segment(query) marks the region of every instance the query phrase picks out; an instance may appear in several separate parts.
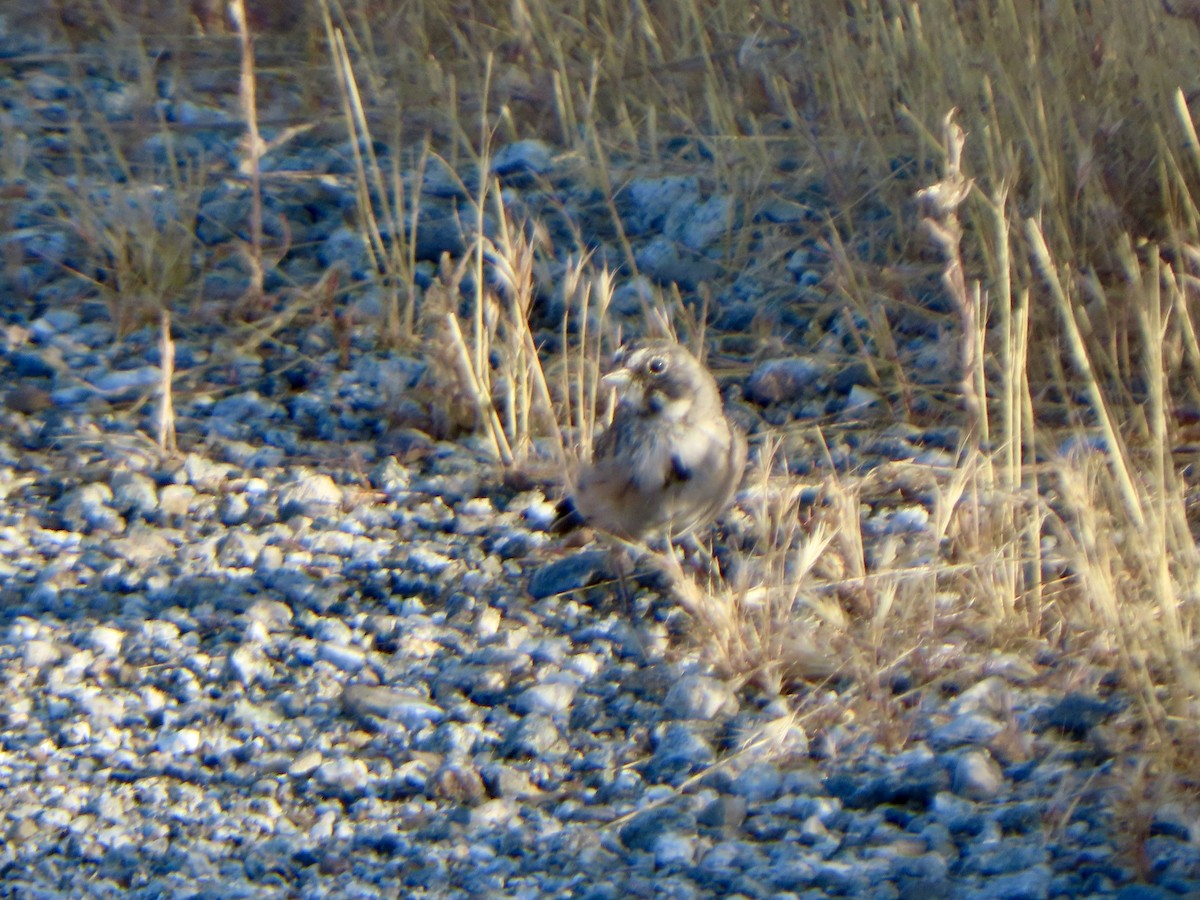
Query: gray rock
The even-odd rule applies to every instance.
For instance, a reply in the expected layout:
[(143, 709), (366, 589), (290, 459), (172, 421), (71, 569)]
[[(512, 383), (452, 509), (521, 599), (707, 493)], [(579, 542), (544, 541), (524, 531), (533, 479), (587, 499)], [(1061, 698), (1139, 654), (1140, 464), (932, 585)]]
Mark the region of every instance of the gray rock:
[(350, 714), (360, 717), (371, 717), (398, 722), (411, 730), (419, 729), (428, 723), (439, 723), (445, 716), (445, 710), (417, 692), (393, 687), (365, 685), (347, 685), (341, 696), (342, 707)]
[(268, 663), (260, 648), (249, 645), (243, 645), (233, 650), (229, 655), (227, 665), (229, 677), (234, 680), (248, 687), (254, 684), (269, 672)]
[(803, 398), (825, 374), (825, 367), (814, 360), (803, 357), (789, 357), (764, 361), (751, 374), (744, 388), (746, 399), (762, 405), (793, 402)]
[(660, 868), (681, 865), (692, 865), (697, 852), (697, 836), (692, 834), (683, 834), (677, 831), (668, 830), (658, 835), (653, 844), (653, 849), (655, 865)]
[(670, 833), (687, 837), (694, 837), (698, 828), (694, 815), (670, 805), (645, 810), (636, 814), (630, 821), (620, 828), (618, 832), (621, 843), (631, 850), (654, 852), (659, 839), (662, 835)]
[(158, 492), (154, 481), (144, 473), (129, 471), (119, 471), (114, 473), (110, 481), (113, 493), (112, 506), (119, 512), (125, 515), (145, 516), (158, 508)]
[(325, 761), (320, 751), (310, 750), (297, 757), (288, 765), (287, 774), (290, 778), (301, 780), (310, 777)]
[(765, 761), (752, 764), (734, 778), (730, 786), (731, 792), (745, 799), (748, 804), (760, 804), (774, 799), (780, 794), (782, 783), (782, 775), (774, 764)]
[(505, 734), (500, 746), (501, 753), (507, 757), (514, 758), (526, 757), (536, 759), (558, 758), (566, 751), (567, 745), (558, 727), (550, 717), (542, 715), (528, 715), (514, 722)]
[(700, 719), (707, 720), (722, 716), (733, 716), (739, 708), (737, 697), (727, 683), (708, 676), (696, 675), (686, 675), (673, 683), (666, 695), (664, 706), (668, 713), (678, 719)]
[(176, 558), (178, 549), (160, 529), (153, 529), (140, 524), (131, 528), (125, 537), (115, 538), (107, 542), (105, 546), (113, 557), (122, 559), (136, 567), (142, 568), (151, 567)]
[(971, 750), (961, 755), (955, 764), (952, 780), (952, 790), (960, 796), (973, 800), (991, 800), (998, 796), (1006, 784), (999, 766), (986, 750)]
[(312, 771), (313, 778), (323, 787), (334, 795), (352, 799), (362, 796), (370, 780), (369, 772), (365, 763), (360, 759), (337, 758), (324, 760)]
[(517, 696), (513, 703), (514, 710), (523, 715), (536, 715), (562, 716), (568, 714), (578, 687), (576, 683), (564, 680), (553, 680), (532, 686)]
[(196, 752), (200, 748), (201, 737), (197, 729), (185, 728), (175, 731), (163, 732), (157, 739), (156, 745), (159, 750), (169, 756), (176, 757), (189, 755)]
[(57, 663), (62, 657), (61, 651), (51, 642), (43, 640), (31, 640), (24, 643), (22, 650), (22, 665), (27, 669), (40, 669)]
[(428, 161), (423, 174), (424, 178), (421, 188), (422, 194), (432, 198), (441, 198), (448, 199), (469, 197), (473, 188), (478, 185), (479, 173), (470, 163), (461, 164), (458, 169), (452, 169), (448, 163), (439, 157), (435, 156)]
[(292, 609), (286, 604), (278, 600), (260, 599), (253, 602), (245, 611), (245, 616), (248, 621), (260, 623), (271, 633), (283, 633), (291, 630), (293, 615)]
[(1117, 713), (1120, 707), (1119, 703), (1104, 701), (1078, 692), (1067, 695), (1045, 709), (1039, 711), (1038, 720), (1041, 727), (1055, 729), (1076, 740), (1083, 740), (1092, 728)]
[(978, 834), (983, 825), (978, 806), (973, 802), (944, 791), (937, 794), (930, 805), (930, 813), (934, 820), (942, 824), (953, 834)]
[(513, 765), (491, 763), (484, 766), (481, 771), (481, 779), (489, 792), (495, 796), (517, 799), (539, 797), (543, 793), (532, 782), (528, 773), (520, 770)]
[(697, 290), (702, 283), (714, 280), (721, 272), (719, 264), (704, 256), (664, 237), (651, 240), (640, 248), (636, 255), (638, 266), (644, 274), (660, 284), (675, 284), (685, 290)]
[(73, 530), (82, 531), (100, 530), (105, 531), (117, 530), (117, 523), (124, 525), (123, 521), (112, 506), (113, 494), (109, 485), (97, 482), (83, 485), (69, 492), (56, 504), (65, 526)]
[(105, 625), (97, 625), (89, 631), (86, 645), (102, 655), (117, 657), (120, 653), (125, 636), (125, 632), (117, 628)]
[(162, 378), (162, 372), (157, 366), (144, 366), (135, 369), (108, 372), (91, 382), (96, 391), (109, 402), (119, 402), (135, 399), (160, 385)]
[(929, 738), (930, 745), (939, 750), (945, 750), (964, 745), (981, 745), (989, 742), (1004, 730), (1003, 724), (975, 713), (956, 717), (934, 729)]
[(218, 508), (218, 517), (223, 525), (230, 527), (246, 523), (250, 508), (249, 502), (243, 494), (228, 494), (221, 498)]
[(189, 485), (177, 484), (163, 486), (159, 494), (159, 506), (164, 515), (170, 520), (182, 518), (189, 515), (191, 506), (197, 495), (195, 489)]
[(977, 682), (964, 690), (950, 702), (949, 709), (956, 715), (964, 715), (972, 713), (978, 713), (996, 718), (1012, 708), (1012, 692), (1003, 679), (997, 676), (989, 676)]
[(735, 225), (735, 208), (732, 198), (726, 195), (715, 195), (699, 203), (686, 212), (678, 226), (673, 226), (669, 221), (666, 227), (667, 233), (677, 237), (685, 246), (695, 251), (704, 251), (727, 236)]
[(986, 879), (980, 888), (973, 896), (985, 900), (1041, 900), (1048, 897), (1052, 874), (1048, 866), (1039, 865), (1025, 871), (993, 876)]
[(697, 722), (676, 722), (667, 725), (658, 738), (653, 754), (645, 769), (645, 778), (651, 782), (677, 783), (687, 776), (713, 763), (716, 757), (715, 751), (706, 736), (701, 734)]
[(366, 664), (366, 654), (361, 648), (349, 645), (324, 642), (319, 644), (317, 652), (318, 659), (329, 663), (346, 672), (356, 673), (362, 670)]
[(338, 510), (343, 502), (343, 490), (326, 474), (308, 474), (286, 485), (280, 490), (278, 502), (281, 519), (285, 520), (297, 515), (313, 517)]
[(570, 593), (612, 576), (611, 554), (604, 550), (585, 550), (538, 567), (530, 577), (528, 588), (531, 595), (535, 600)]
[(29, 327), (31, 336), (40, 342), (44, 342), (55, 334), (74, 331), (79, 325), (82, 317), (74, 310), (63, 308), (49, 309), (39, 318), (31, 322)]
[(315, 617), (312, 629), (312, 633), (317, 640), (330, 644), (339, 645), (348, 645), (354, 640), (354, 634), (351, 628), (342, 620), (330, 617)]
[(216, 550), (216, 560), (222, 566), (230, 568), (248, 568), (253, 567), (265, 543), (265, 538), (261, 535), (239, 530), (231, 530), (218, 540)]
[(633, 235), (643, 235), (661, 232), (667, 216), (674, 208), (693, 208), (699, 201), (699, 185), (697, 179), (687, 176), (669, 176), (658, 178), (637, 178), (630, 181), (624, 192), (620, 206), (627, 232)]
[(357, 277), (370, 270), (372, 264), (369, 246), (364, 234), (360, 229), (347, 226), (342, 226), (332, 232), (321, 242), (317, 252), (322, 265), (327, 266), (342, 264)]
[(223, 398), (213, 405), (211, 416), (215, 423), (254, 423), (259, 424), (286, 418), (286, 409), (280, 404), (263, 397), (254, 391), (246, 391)]

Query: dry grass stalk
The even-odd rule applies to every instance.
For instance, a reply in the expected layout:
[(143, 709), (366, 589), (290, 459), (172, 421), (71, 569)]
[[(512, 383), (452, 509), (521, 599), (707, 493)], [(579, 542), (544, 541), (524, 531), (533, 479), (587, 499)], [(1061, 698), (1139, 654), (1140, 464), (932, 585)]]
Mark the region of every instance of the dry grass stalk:
[(262, 297), (264, 281), (263, 250), (263, 210), (261, 184), (261, 159), (266, 146), (259, 132), (256, 91), (256, 73), (252, 35), (247, 25), (244, 0), (230, 0), (229, 8), (239, 38), (240, 58), (239, 99), (246, 131), (242, 146), (244, 155), (242, 167), (250, 182), (251, 203), (250, 220), (251, 243), (246, 260), (250, 269), (250, 293), (253, 298)]
[(160, 312), (160, 336), (159, 341), (161, 378), (159, 392), (159, 406), (157, 416), (157, 443), (160, 451), (174, 453), (178, 450), (177, 446), (173, 397), (173, 381), (175, 370), (175, 347), (171, 332), (171, 315), (169, 307), (163, 306)]
[(961, 355), (961, 392), (973, 445), (976, 449), (989, 443), (989, 426), (985, 408), (986, 392), (983, 356), (982, 295), (978, 282), (968, 285), (961, 250), (963, 232), (957, 210), (973, 190), (974, 182), (962, 172), (966, 133), (955, 122), (956, 111), (950, 111), (944, 121), (945, 174), (941, 182), (916, 192), (926, 212), (922, 223), (945, 258), (944, 284), (948, 295), (954, 302), (959, 316)]
[[(419, 192), (415, 192), (409, 204), (397, 154), (393, 154), (390, 176), (386, 178), (374, 149), (375, 143), (343, 29), (335, 27), (329, 4), (321, 0), (322, 20), (339, 91), (340, 105), (349, 136), (355, 165), (355, 187), (360, 221), (375, 268), (383, 273), (383, 286), (388, 300), (384, 331), (389, 343), (396, 346), (413, 341), (414, 336), (416, 287), (414, 278), (416, 234), (421, 205)], [(430, 154), (430, 147), (427, 139), (416, 163), (415, 183), (420, 185)], [(403, 144), (398, 129), (391, 139), (398, 155)]]
[(1040, 269), (1048, 279), (1071, 338), (1075, 365), (1093, 399), (1101, 440), (1095, 452), (1078, 451), (1060, 458), (1055, 466), (1063, 513), (1054, 530), (1078, 584), (1079, 599), (1090, 612), (1089, 620), (1100, 627), (1098, 650), (1115, 654), (1158, 750), (1171, 759), (1194, 759), (1196, 738), (1200, 733), (1200, 669), (1196, 662), (1195, 636), (1200, 625), (1200, 556), (1188, 521), (1187, 498), (1172, 461), (1177, 432), (1168, 415), (1172, 405), (1168, 361), (1162, 350), (1173, 320), (1189, 315), (1186, 298), (1169, 264), (1154, 256), (1143, 266), (1128, 245), (1125, 250), (1126, 290), (1136, 298), (1142, 379), (1147, 391), (1143, 414), (1120, 435), (1112, 424), (1110, 390), (1101, 382), (1085, 337), (1076, 322), (1079, 306), (1074, 282), (1061, 280), (1042, 240), (1032, 241)]

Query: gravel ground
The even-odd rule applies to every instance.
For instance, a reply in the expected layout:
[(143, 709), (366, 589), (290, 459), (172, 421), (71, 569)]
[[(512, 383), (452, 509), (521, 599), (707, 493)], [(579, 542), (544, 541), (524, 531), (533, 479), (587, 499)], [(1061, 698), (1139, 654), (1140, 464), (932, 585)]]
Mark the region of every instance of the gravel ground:
[[(266, 157), (267, 170), (308, 175), (266, 179), (268, 225), (287, 220), (292, 249), (267, 281), (279, 297), (337, 264), (357, 289), (346, 328), (318, 321), (281, 330), (274, 341), (238, 349), (221, 344), (228, 330), (201, 314), (177, 317), (178, 431), (185, 454), (164, 462), (150, 444), (158, 355), (155, 330), (143, 326), (118, 339), (105, 295), (73, 273), (96, 269), (84, 223), (65, 219), (64, 193), (112, 220), (129, 208), (101, 154), (79, 175), (63, 123), (101, 111), (115, 125), (133, 124), (144, 111), (108, 67), (72, 73), (19, 34), (2, 37), (5, 154), (25, 160), (1, 182), (6, 251), (0, 351), (0, 685), (0, 897), (784, 897), (1157, 898), (1200, 895), (1197, 826), (1168, 804), (1131, 823), (1118, 788), (1132, 767), (1106, 747), (1103, 728), (1128, 705), (1103, 677), (1068, 694), (1044, 686), (1056, 658), (988, 660), (975, 677), (910, 696), (904, 750), (889, 753), (871, 729), (845, 722), (807, 732), (789, 715), (788, 700), (729, 688), (678, 639), (688, 619), (658, 592), (640, 590), (634, 616), (605, 590), (578, 591), (604, 562), (548, 534), (554, 488), (504, 477), (475, 438), (434, 439), (421, 359), (380, 350), (372, 331), (381, 303), (361, 236), (344, 222), (354, 203), (347, 144), (326, 136), (299, 137)], [(756, 433), (799, 418), (869, 409), (875, 400), (840, 313), (828, 315), (820, 249), (805, 243), (806, 223), (821, 214), (819, 185), (794, 185), (739, 226), (796, 232), (788, 302), (766, 296), (753, 274), (735, 278), (716, 300), (716, 330), (732, 353), (751, 314), (769, 302), (798, 342), (725, 385), (736, 411)], [(721, 242), (735, 205), (694, 178), (632, 176), (619, 210), (644, 278), (688, 287), (722, 275)], [(237, 118), (225, 108), (175, 100), (164, 83), (152, 105), (180, 129), (179, 149), (215, 167), (198, 201), (206, 299), (238, 296), (247, 280), (238, 252), (250, 196), (237, 168)], [(512, 211), (546, 221), (555, 247), (571, 248), (577, 228), (601, 258), (616, 258), (607, 211), (556, 148), (525, 141), (504, 148), (494, 161)], [(834, 449), (836, 462), (863, 471), (883, 461), (946, 462), (954, 431), (894, 428)], [(431, 284), (441, 251), (462, 252), (456, 184), (435, 166), (425, 174), (420, 279)], [(934, 327), (915, 321), (907, 331), (914, 384), (938, 385), (952, 356)], [(897, 502), (868, 533), (921, 535), (928, 511)], [(179, 216), (177, 196), (149, 189), (139, 195), (156, 221)], [(547, 323), (556, 322), (563, 302), (550, 291), (539, 299)], [(637, 309), (637, 284), (623, 285), (616, 301)], [(140, 145), (146, 161), (163, 152), (157, 133)], [(1137, 828), (1140, 859), (1126, 852)]]

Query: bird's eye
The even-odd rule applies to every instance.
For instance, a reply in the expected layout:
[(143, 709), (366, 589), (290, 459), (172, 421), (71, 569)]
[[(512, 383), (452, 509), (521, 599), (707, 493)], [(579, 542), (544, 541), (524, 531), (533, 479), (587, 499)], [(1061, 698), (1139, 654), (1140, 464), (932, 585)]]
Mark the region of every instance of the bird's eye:
[(650, 359), (646, 367), (650, 373), (656, 375), (660, 375), (667, 369), (667, 362), (665, 357), (657, 356)]

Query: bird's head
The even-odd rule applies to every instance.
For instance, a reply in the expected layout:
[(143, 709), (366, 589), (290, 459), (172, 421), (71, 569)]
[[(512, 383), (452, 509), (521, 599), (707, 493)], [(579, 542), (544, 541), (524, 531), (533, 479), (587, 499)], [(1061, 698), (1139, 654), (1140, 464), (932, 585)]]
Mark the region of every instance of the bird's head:
[(659, 416), (671, 420), (677, 420), (688, 414), (697, 404), (703, 405), (720, 404), (720, 398), (712, 378), (696, 358), (684, 347), (674, 342), (659, 340), (623, 349), (616, 354), (614, 370), (603, 378), (602, 385), (616, 391), (619, 405), (645, 416)]

